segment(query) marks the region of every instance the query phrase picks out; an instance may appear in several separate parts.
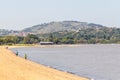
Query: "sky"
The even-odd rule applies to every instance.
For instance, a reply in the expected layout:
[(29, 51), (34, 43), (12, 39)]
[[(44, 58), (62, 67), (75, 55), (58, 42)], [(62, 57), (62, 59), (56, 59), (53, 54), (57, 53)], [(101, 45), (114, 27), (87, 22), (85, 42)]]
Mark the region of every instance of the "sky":
[(30, 27), (34, 25), (40, 24), (42, 23), (46, 23), (54, 21), (66, 21), (70, 20), (84, 22), (94, 23), (101, 24), (105, 26), (112, 27), (119, 27), (120, 29), (120, 0), (0, 0), (0, 29), (19, 30), (21, 30), (25, 28)]

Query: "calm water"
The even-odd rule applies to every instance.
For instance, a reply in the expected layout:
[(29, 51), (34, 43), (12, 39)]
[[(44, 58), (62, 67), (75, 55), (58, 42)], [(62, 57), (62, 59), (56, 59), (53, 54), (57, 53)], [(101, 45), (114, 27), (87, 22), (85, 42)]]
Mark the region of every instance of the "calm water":
[(60, 70), (67, 71), (71, 72), (78, 75), (86, 77), (93, 78), (96, 80), (120, 80), (120, 45), (114, 44), (101, 45), (97, 44), (98, 45), (82, 45), (74, 47), (67, 47), (47, 48), (32, 47), (30, 48), (20, 48), (12, 49), (14, 52), (18, 51), (20, 56), (22, 56), (26, 53), (28, 55), (28, 59), (36, 62), (39, 63), (56, 68)]

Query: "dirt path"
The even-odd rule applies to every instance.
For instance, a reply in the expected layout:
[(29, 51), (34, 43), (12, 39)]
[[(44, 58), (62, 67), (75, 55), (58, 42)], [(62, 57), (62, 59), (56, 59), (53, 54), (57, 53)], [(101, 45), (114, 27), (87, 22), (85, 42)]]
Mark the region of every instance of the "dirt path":
[(26, 60), (15, 55), (9, 50), (4, 48), (5, 47), (0, 47), (0, 80), (88, 80), (88, 79), (80, 77), (67, 73), (63, 72), (53, 69), (49, 68), (39, 64), (32, 62), (28, 60)]

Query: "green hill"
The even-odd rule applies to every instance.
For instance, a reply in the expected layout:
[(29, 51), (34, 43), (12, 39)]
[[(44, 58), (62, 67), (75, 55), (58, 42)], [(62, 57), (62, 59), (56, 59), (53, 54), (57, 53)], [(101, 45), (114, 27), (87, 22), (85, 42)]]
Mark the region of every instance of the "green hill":
[(71, 21), (63, 21), (61, 22), (54, 22), (46, 23), (38, 25), (32, 26), (33, 27), (29, 27), (21, 31), (28, 32), (32, 32), (45, 34), (43, 33), (50, 33), (62, 31), (69, 31), (67, 32), (76, 31), (81, 29), (92, 28), (99, 28), (106, 27), (99, 24), (89, 23), (85, 22)]

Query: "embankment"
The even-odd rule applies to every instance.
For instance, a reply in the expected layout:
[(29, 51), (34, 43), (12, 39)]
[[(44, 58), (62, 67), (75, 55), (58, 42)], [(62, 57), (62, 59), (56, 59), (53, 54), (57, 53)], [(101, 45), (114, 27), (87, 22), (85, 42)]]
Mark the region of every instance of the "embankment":
[(17, 56), (14, 54), (13, 53), (13, 52), (9, 50), (4, 47), (0, 47), (0, 80), (90, 80), (88, 79), (84, 78), (71, 74), (64, 72), (59, 71), (51, 68), (49, 68), (45, 66), (32, 62), (28, 60), (26, 60)]

